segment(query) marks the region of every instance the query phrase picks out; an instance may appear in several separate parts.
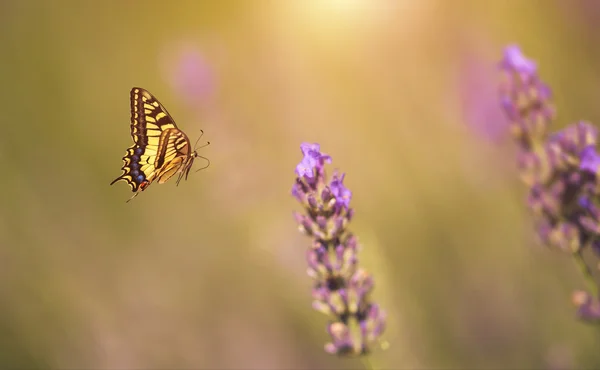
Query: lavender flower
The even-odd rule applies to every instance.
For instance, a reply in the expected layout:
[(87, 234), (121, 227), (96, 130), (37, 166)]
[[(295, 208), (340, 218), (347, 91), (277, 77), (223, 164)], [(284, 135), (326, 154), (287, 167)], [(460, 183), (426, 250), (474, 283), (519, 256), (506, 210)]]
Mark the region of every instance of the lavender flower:
[(551, 135), (547, 129), (556, 116), (551, 100), (551, 91), (538, 77), (536, 64), (524, 56), (518, 47), (513, 45), (506, 48), (501, 65), (505, 78), (500, 88), (500, 101), (511, 126), (511, 131), (518, 145), (518, 164), (524, 181), (529, 187), (528, 204), (533, 213), (538, 236), (544, 244), (564, 251), (570, 254), (586, 280), (592, 293), (585, 299), (574, 300), (578, 306), (579, 317), (591, 321), (600, 320), (598, 305), (599, 286), (582, 255), (587, 249), (600, 258), (600, 183), (598, 179), (600, 159), (596, 151), (598, 129), (587, 122), (577, 122)]
[(511, 132), (520, 145), (521, 149), (526, 151), (531, 150), (533, 146), (543, 140), (547, 134), (548, 127), (555, 117), (554, 108), (550, 101), (551, 97), (551, 91), (538, 77), (536, 64), (525, 57), (517, 46), (511, 45), (505, 49), (504, 57), (499, 66), (504, 72), (505, 81), (501, 84), (500, 93), (501, 105), (511, 124)]
[(192, 106), (205, 105), (209, 103), (214, 96), (216, 91), (217, 83), (213, 69), (206, 57), (200, 50), (193, 46), (186, 46), (178, 51), (174, 51), (167, 53), (176, 57), (173, 63), (169, 63), (168, 72), (169, 81), (176, 92), (178, 92), (187, 103)]
[(572, 298), (574, 303), (578, 308), (577, 314), (579, 318), (587, 321), (598, 322), (600, 319), (600, 301), (588, 293), (583, 291), (578, 291), (574, 293)]
[(296, 168), (296, 181), (292, 189), (292, 194), (304, 207), (305, 213), (294, 213), (301, 232), (313, 238), (313, 245), (307, 250), (308, 274), (314, 281), (312, 293), (313, 299), (313, 308), (330, 316), (331, 320), (326, 328), (332, 341), (325, 345), (325, 350), (330, 353), (346, 356), (364, 355), (370, 352), (372, 343), (380, 337), (384, 331), (386, 314), (377, 305), (370, 300), (370, 294), (374, 286), (374, 281), (371, 275), (358, 266), (357, 254), (359, 247), (357, 239), (347, 228), (354, 212), (350, 207), (352, 192), (343, 185), (345, 174), (334, 173), (329, 183), (324, 168), (325, 163), (331, 163), (331, 156), (321, 153), (319, 144), (302, 143), (300, 147), (304, 157)]

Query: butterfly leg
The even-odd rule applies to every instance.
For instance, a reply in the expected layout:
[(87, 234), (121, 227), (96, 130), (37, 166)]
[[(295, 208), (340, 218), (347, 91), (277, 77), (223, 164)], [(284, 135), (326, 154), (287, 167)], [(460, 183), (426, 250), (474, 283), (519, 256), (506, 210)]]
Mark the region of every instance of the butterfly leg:
[(126, 201), (126, 203), (130, 202), (131, 200), (137, 196), (140, 192), (138, 191), (136, 192), (135, 192), (133, 196)]

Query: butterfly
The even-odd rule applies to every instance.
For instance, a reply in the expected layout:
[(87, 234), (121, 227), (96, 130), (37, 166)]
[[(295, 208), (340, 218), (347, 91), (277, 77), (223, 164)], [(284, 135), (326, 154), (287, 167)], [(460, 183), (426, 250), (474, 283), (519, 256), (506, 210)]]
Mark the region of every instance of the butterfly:
[[(143, 88), (135, 87), (130, 90), (131, 112), (131, 134), (134, 144), (128, 148), (123, 158), (122, 174), (111, 182), (110, 186), (121, 180), (126, 181), (135, 194), (126, 202), (129, 202), (156, 180), (162, 185), (174, 175), (178, 173), (177, 186), (183, 177), (187, 178), (195, 158), (203, 158), (209, 163), (208, 159), (199, 155), (195, 147), (202, 136), (203, 130), (192, 151), (188, 136), (178, 128), (173, 119), (161, 103), (149, 92)], [(207, 142), (203, 147), (211, 143)]]

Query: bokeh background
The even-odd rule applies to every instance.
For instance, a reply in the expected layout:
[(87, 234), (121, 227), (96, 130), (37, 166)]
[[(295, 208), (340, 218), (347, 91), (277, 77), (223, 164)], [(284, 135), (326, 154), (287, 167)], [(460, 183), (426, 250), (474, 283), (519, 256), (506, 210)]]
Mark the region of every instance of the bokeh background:
[[(3, 170), (0, 210), (0, 362), (1, 368), (122, 369), (162, 368), (227, 369), (362, 369), (360, 360), (339, 359), (324, 353), (326, 317), (312, 310), (304, 253), (310, 240), (298, 233), (291, 212), (300, 208), (290, 194), (301, 141), (319, 142), (346, 176), (357, 215), (351, 226), (362, 242), (361, 264), (376, 276), (374, 299), (388, 311), (387, 350), (375, 349), (372, 359), (378, 368), (404, 369), (544, 369), (599, 368), (599, 330), (575, 320), (570, 295), (584, 284), (568, 257), (536, 244), (524, 200), (526, 192), (515, 169), (514, 149), (496, 100), (497, 62), (506, 43), (517, 43), (539, 64), (541, 75), (554, 89), (559, 115), (555, 130), (579, 118), (600, 122), (600, 56), (598, 27), (600, 7), (594, 0), (481, 1), (456, 0), (150, 1), (3, 0), (0, 4), (0, 164)], [(211, 145), (201, 150), (212, 164), (180, 184), (155, 185), (126, 205), (131, 194), (126, 184), (108, 185), (120, 172), (121, 158), (129, 144), (129, 89), (141, 85), (156, 95), (194, 141), (202, 128)]]

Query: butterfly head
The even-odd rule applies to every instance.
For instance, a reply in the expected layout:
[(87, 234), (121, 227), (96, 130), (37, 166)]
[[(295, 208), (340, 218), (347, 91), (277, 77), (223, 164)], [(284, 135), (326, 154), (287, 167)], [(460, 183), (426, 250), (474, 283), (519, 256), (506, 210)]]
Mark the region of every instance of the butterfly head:
[(195, 158), (201, 158), (207, 161), (207, 165), (201, 168), (196, 171), (197, 172), (209, 166), (210, 162), (206, 157), (202, 156), (198, 153), (198, 149), (202, 148), (210, 144), (210, 141), (198, 148), (194, 148), (194, 150), (183, 164), (179, 177), (177, 180), (178, 185), (182, 178), (185, 178), (186, 181), (193, 165)]

